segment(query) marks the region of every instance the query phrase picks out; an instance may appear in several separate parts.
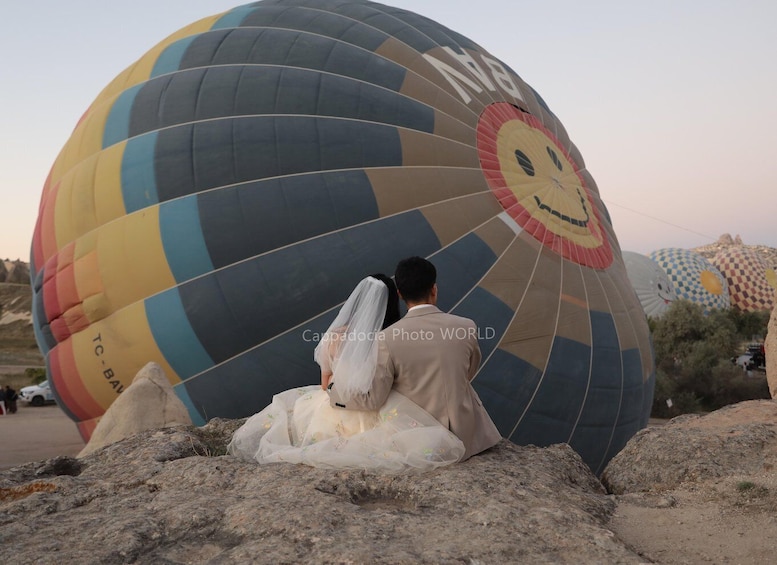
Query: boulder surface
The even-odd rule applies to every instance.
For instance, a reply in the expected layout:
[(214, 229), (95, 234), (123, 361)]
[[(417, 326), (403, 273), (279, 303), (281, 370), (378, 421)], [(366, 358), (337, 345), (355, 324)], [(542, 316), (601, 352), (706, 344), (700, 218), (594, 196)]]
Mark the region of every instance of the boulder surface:
[(605, 526), (615, 506), (597, 479), (570, 446), (520, 447), (505, 440), (491, 449), (464, 462), (421, 475), (380, 475), (362, 471), (334, 471), (290, 464), (257, 465), (223, 454), (232, 433), (242, 421), (214, 419), (204, 427), (182, 426), (142, 432), (77, 459), (61, 457), (0, 472), (0, 537), (5, 555), (12, 555), (14, 564), (113, 563), (557, 563), (644, 563)]
[(193, 424), (190, 416), (182, 401), (177, 397), (162, 368), (156, 363), (150, 362), (141, 369), (134, 378), (131, 384), (110, 406), (97, 425), (88, 443), (80, 453), (79, 457), (85, 456), (100, 448), (143, 431), (184, 424)]

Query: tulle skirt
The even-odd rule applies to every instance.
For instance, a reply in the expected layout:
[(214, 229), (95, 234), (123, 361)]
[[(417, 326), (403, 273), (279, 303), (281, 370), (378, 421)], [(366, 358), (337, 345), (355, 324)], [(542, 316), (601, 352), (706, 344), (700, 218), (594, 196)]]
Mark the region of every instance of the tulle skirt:
[(456, 462), (464, 455), (465, 447), (457, 437), (423, 409), (399, 393), (392, 391), (383, 407), (377, 412), (354, 411), (331, 407), (328, 394), (316, 385), (284, 391), (274, 396), (271, 404), (247, 420), (235, 433), (228, 447), (228, 452), (234, 456), (263, 463), (288, 462), (334, 469), (364, 469), (388, 473), (417, 472), (430, 470)]

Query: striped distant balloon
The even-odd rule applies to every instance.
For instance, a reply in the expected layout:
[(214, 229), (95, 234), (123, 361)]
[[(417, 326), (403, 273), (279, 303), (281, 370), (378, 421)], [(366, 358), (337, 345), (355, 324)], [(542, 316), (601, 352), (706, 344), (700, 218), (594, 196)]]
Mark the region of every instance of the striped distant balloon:
[(775, 305), (775, 292), (777, 288), (777, 276), (774, 268), (769, 266), (754, 250), (743, 246), (731, 246), (718, 252), (711, 262), (720, 270), (727, 281), (731, 305), (739, 310), (748, 312), (757, 311), (772, 311)]
[(370, 272), (392, 273), (397, 261), (409, 255), (429, 256), (438, 268), (441, 308), (476, 320), (481, 329), (482, 364), (473, 384), (503, 435), (518, 443), (570, 443), (594, 469), (600, 469), (647, 420), (655, 377), (648, 328), (641, 307), (629, 285), (618, 243), (596, 186), (564, 128), (537, 93), (512, 70), (474, 42), (426, 18), (406, 11), (359, 0), (266, 0), (198, 21), (162, 41), (111, 82), (93, 102), (56, 160), (44, 188), (33, 243), (35, 326), (59, 403), (88, 437), (97, 419), (148, 361), (160, 363), (197, 423), (215, 417), (242, 417), (258, 411), (280, 390), (318, 382), (318, 369), (311, 358), (317, 333), (325, 329), (356, 283)]
[(624, 251), (622, 254), (629, 279), (647, 316), (657, 318), (664, 314), (672, 303), (678, 298), (666, 272), (652, 259), (642, 254), (628, 251)]
[(726, 280), (717, 268), (700, 254), (690, 250), (675, 248), (663, 248), (650, 253), (650, 258), (657, 262), (666, 273), (679, 299), (685, 299), (702, 306), (706, 313), (713, 309), (727, 309), (730, 305)]

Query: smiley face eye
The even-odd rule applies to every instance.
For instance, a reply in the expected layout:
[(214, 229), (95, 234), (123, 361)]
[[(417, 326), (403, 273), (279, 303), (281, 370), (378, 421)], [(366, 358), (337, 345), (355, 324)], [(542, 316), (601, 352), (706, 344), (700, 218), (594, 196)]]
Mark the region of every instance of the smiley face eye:
[(658, 283), (658, 288), (659, 290), (663, 290), (663, 288), (661, 284), (662, 283)]
[(548, 154), (550, 158), (558, 169), (560, 170), (558, 171), (563, 171), (563, 167), (561, 162), (557, 155), (551, 148), (546, 146), (546, 149)]
[(528, 176), (535, 176), (535, 171), (534, 167), (528, 156), (519, 150), (515, 150), (515, 156), (518, 163), (524, 171)]

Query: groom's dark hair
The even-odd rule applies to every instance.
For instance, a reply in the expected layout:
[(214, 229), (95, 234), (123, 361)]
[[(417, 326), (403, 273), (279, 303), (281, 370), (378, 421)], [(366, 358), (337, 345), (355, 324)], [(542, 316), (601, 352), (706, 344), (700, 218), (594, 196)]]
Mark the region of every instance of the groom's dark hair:
[(431, 262), (421, 257), (414, 256), (401, 260), (398, 264), (395, 270), (395, 281), (400, 294), (405, 301), (417, 302), (425, 299), (429, 297), (436, 282), (436, 269)]

